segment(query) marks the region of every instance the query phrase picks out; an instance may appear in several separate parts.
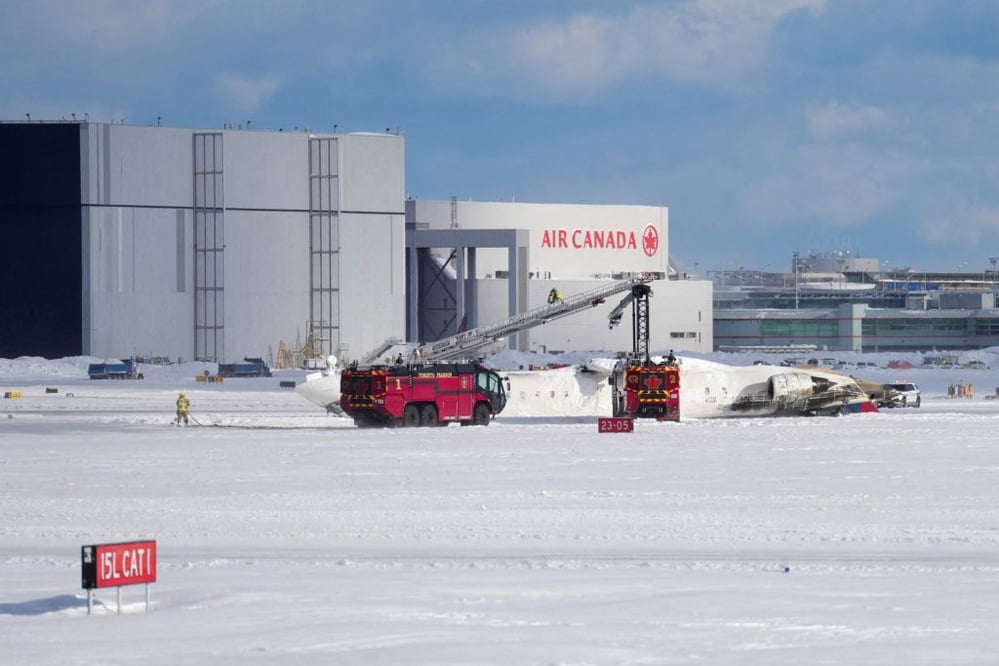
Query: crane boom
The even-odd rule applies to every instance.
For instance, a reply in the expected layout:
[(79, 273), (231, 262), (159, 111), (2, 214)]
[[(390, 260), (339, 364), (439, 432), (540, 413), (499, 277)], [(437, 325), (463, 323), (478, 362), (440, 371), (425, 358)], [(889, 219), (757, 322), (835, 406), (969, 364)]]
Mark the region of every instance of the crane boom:
[(413, 343), (404, 343), (397, 340), (389, 340), (361, 360), (362, 364), (371, 363), (388, 352), (389, 356), (402, 355), (406, 361), (437, 361), (466, 357), (471, 353), (495, 343), (510, 335), (565, 317), (604, 303), (605, 299), (625, 291), (630, 291), (662, 277), (661, 273), (642, 273), (571, 296), (512, 316), (501, 321), (462, 332), (421, 346)]

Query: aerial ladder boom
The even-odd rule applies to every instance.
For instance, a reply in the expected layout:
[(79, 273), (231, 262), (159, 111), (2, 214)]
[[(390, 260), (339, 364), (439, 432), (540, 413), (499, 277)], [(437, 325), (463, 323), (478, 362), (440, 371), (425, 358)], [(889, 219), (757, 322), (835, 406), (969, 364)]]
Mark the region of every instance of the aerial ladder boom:
[(649, 311), (649, 298), (652, 292), (651, 286), (644, 283), (634, 285), (631, 290), (608, 315), (609, 328), (613, 328), (620, 323), (624, 312), (628, 305), (632, 305), (633, 329), (633, 346), (632, 355), (642, 362), (649, 363), (649, 344), (650, 334)]
[(625, 291), (632, 291), (662, 277), (661, 273), (640, 273), (640, 274), (580, 293), (510, 317), (498, 322), (455, 334), (434, 342), (421, 345), (390, 340), (362, 359), (361, 364), (372, 363), (387, 352), (394, 358), (399, 353), (406, 362), (419, 362), (436, 361), (467, 357), (471, 353), (494, 344), (509, 336), (602, 304), (607, 298)]
[(636, 276), (595, 288), (513, 316), (505, 320), (451, 336), (427, 345), (424, 351), (424, 358), (428, 360), (441, 360), (462, 356), (470, 352), (490, 345), (510, 335), (568, 316), (604, 303), (606, 298), (645, 285), (661, 276), (657, 273), (643, 273)]

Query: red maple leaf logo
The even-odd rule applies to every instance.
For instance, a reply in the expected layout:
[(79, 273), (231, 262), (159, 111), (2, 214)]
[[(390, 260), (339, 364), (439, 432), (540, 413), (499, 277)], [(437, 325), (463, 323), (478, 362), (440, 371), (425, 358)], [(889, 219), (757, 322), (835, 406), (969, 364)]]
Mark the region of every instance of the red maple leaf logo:
[(643, 383), (646, 389), (653, 390), (659, 389), (663, 386), (663, 382), (662, 378), (657, 375), (653, 374), (647, 374), (643, 379)]
[(652, 225), (647, 225), (642, 235), (642, 244), (644, 253), (648, 256), (651, 257), (655, 255), (658, 249), (659, 243), (659, 235), (657, 229)]

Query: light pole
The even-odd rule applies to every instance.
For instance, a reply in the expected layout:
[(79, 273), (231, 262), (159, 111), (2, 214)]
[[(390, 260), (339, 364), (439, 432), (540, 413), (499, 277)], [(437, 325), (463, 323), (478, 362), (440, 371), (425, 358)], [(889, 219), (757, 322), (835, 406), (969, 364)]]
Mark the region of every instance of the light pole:
[(794, 251), (793, 256), (794, 284), (795, 288), (795, 310), (799, 310), (799, 282), (800, 260), (800, 256), (798, 251)]

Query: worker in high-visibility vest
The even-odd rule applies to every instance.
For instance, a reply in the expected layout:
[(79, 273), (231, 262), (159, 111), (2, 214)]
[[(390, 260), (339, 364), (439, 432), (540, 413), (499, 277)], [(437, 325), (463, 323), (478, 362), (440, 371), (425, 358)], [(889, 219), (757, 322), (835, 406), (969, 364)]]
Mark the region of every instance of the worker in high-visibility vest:
[(176, 425), (180, 426), (182, 422), (185, 426), (189, 424), (188, 418), (188, 411), (190, 406), (190, 402), (186, 396), (185, 392), (181, 391), (176, 402)]

